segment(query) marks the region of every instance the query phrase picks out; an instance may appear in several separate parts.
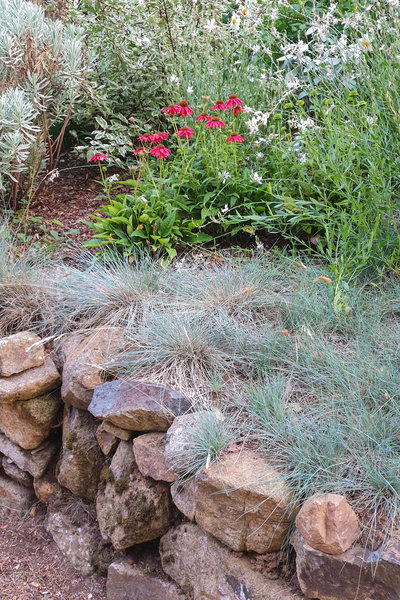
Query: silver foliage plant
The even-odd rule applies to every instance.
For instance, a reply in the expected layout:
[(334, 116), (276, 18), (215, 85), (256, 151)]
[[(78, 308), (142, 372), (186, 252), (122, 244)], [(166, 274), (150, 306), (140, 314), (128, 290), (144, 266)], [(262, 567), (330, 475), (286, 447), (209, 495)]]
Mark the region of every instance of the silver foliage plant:
[(42, 7), (25, 0), (0, 0), (0, 196), (15, 208), (18, 197), (25, 196), (29, 201), (45, 173), (56, 169), (64, 133), (87, 72), (88, 66), (84, 45), (84, 34), (81, 28), (48, 19)]

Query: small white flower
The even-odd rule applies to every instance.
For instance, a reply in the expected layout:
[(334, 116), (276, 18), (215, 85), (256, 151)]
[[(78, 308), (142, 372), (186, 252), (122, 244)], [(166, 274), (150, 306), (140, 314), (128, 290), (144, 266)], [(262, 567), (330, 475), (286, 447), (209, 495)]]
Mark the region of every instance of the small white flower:
[(215, 21), (215, 19), (211, 18), (213, 19), (208, 20), (204, 27), (205, 30), (209, 32), (211, 32), (218, 28), (218, 26)]
[(308, 158), (307, 154), (305, 153), (299, 153), (298, 156), (299, 162), (303, 164), (307, 162)]
[(258, 132), (259, 128), (258, 124), (258, 120), (257, 117), (253, 117), (253, 118), (246, 122), (246, 126), (248, 127), (249, 131), (250, 134), (253, 135)]
[(234, 12), (232, 15), (230, 23), (230, 28), (232, 31), (237, 33), (239, 31), (240, 27), (241, 19), (240, 15)]
[(370, 40), (368, 36), (364, 36), (361, 40), (360, 42), (362, 51), (366, 53), (367, 52), (371, 52), (372, 50), (371, 40)]
[(191, 86), (193, 85), (189, 85), (187, 89), (187, 93), (190, 94), (192, 94), (194, 90), (195, 89)]
[(223, 185), (225, 183), (227, 179), (231, 178), (231, 174), (227, 171), (223, 171), (225, 172), (219, 172), (219, 176), (222, 181)]
[(118, 174), (114, 174), (114, 175), (108, 177), (107, 180), (109, 182), (111, 182), (118, 181), (119, 177)]
[(225, 205), (221, 210), (221, 211), (224, 215), (229, 209), (229, 207), (226, 203)]
[(176, 84), (174, 85), (178, 86), (180, 85), (180, 81), (178, 77), (174, 74), (173, 73), (170, 77), (170, 80), (171, 84)]
[(262, 182), (262, 178), (257, 172), (253, 172), (250, 177), (252, 181), (258, 184), (261, 184)]
[(262, 242), (258, 241), (256, 241), (256, 246), (257, 250), (262, 251), (264, 250), (264, 244)]
[(367, 116), (366, 119), (367, 123), (372, 127), (374, 125), (375, 121), (374, 117), (370, 116)]
[(258, 152), (256, 156), (260, 159), (264, 157), (264, 156), (262, 152)]
[(278, 19), (279, 13), (279, 8), (275, 8), (271, 10), (271, 14), (270, 16), (272, 21), (276, 21)]

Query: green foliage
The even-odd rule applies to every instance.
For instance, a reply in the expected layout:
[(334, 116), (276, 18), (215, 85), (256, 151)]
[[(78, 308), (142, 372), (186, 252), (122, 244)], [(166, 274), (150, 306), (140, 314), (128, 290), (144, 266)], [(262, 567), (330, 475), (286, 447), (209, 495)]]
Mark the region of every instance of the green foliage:
[(23, 0), (12, 1), (2, 0), (0, 6), (0, 197), (15, 209), (20, 197), (30, 200), (47, 173), (55, 170), (57, 164), (66, 127), (70, 118), (87, 70), (83, 32), (79, 28), (48, 19), (42, 7)]

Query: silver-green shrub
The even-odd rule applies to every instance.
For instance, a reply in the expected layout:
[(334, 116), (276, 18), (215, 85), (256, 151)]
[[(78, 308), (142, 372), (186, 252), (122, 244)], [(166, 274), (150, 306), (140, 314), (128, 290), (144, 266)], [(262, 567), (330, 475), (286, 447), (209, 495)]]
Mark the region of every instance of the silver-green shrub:
[(11, 205), (15, 206), (18, 196), (30, 198), (39, 182), (37, 175), (56, 169), (64, 133), (87, 72), (87, 62), (84, 45), (84, 35), (81, 29), (73, 25), (65, 25), (60, 21), (53, 21), (47, 18), (42, 7), (25, 0), (0, 0), (0, 198), (11, 200)]

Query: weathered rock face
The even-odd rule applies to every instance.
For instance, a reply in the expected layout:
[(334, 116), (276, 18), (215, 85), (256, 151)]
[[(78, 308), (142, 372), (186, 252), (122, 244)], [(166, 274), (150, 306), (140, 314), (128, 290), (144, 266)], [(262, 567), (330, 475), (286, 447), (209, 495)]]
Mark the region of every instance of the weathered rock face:
[[(25, 487), (29, 488), (33, 488), (33, 479), (31, 475), (27, 471), (23, 471), (12, 461), (8, 457), (3, 457), (1, 463), (1, 464), (6, 475), (16, 482)], [(0, 499), (0, 505), (1, 503), (1, 497)]]
[(114, 353), (119, 345), (122, 341), (123, 331), (118, 328), (111, 328), (97, 331), (76, 345), (76, 337), (73, 338), (69, 347), (65, 344), (65, 354), (70, 347), (71, 353), (67, 356), (63, 369), (62, 398), (65, 403), (70, 404), (80, 409), (87, 410), (93, 396), (94, 389), (102, 383), (102, 372), (101, 365), (108, 357)]
[(104, 463), (104, 457), (96, 439), (97, 421), (86, 411), (80, 410), (73, 406), (66, 405), (64, 409), (63, 434), (62, 457), (59, 465), (58, 480), (60, 484), (70, 490), (73, 494), (90, 501), (95, 501), (101, 470)]
[(2, 508), (9, 508), (15, 511), (24, 512), (35, 501), (35, 497), (32, 489), (20, 484), (4, 475), (0, 474), (0, 503)]
[(171, 530), (160, 540), (160, 552), (163, 569), (179, 586), (189, 599), (198, 600), (295, 600), (296, 596), (292, 595), (284, 583), (270, 580), (254, 569), (250, 558), (246, 556), (239, 557), (212, 537), (193, 524), (183, 524)]
[(175, 475), (169, 467), (166, 461), (165, 454), (165, 434), (156, 432), (139, 436), (133, 440), (133, 451), (137, 465), (143, 476), (150, 477), (155, 480), (159, 480), (169, 482), (175, 481)]
[(72, 566), (85, 576), (91, 575), (99, 567), (103, 570), (115, 557), (115, 553), (106, 547), (101, 537), (98, 526), (94, 516), (90, 514), (90, 507), (85, 507), (80, 500), (64, 490), (59, 496), (53, 496), (49, 503), (45, 526), (61, 551), (69, 560)]
[(107, 600), (184, 600), (186, 598), (176, 585), (165, 577), (161, 577), (155, 573), (149, 572), (148, 569), (142, 569), (134, 564), (129, 558), (124, 558), (111, 564), (108, 571), (107, 586)]
[[(0, 377), (8, 377), (33, 368), (43, 365), (45, 359), (44, 346), (40, 344), (41, 340), (37, 335), (29, 332), (22, 332), (0, 339)], [(37, 344), (37, 346), (31, 347)]]
[(9, 439), (23, 448), (28, 450), (36, 448), (49, 436), (53, 428), (57, 425), (60, 420), (60, 411), (62, 403), (57, 392), (28, 400), (6, 404), (0, 403), (0, 430), (7, 435)]
[(306, 501), (299, 512), (296, 518), (296, 526), (308, 545), (319, 551), (334, 555), (341, 554), (349, 549), (356, 540), (360, 534), (357, 516), (344, 497), (336, 494), (314, 495)]
[(296, 551), (296, 565), (298, 579), (302, 590), (306, 598), (324, 600), (398, 600), (400, 596), (400, 544), (394, 543), (381, 553), (377, 551), (371, 552), (360, 545), (355, 546), (341, 555), (331, 555), (317, 551), (308, 546), (300, 533), (296, 532), (291, 541)]
[(186, 472), (188, 467), (187, 460), (187, 454), (191, 451), (196, 435), (200, 429), (202, 420), (205, 414), (201, 412), (195, 412), (183, 415), (176, 418), (167, 432), (165, 438), (165, 455), (167, 463), (172, 470), (178, 475)]
[(99, 445), (104, 455), (108, 456), (107, 455), (114, 450), (115, 450), (120, 440), (115, 436), (103, 428), (103, 423), (96, 429), (96, 438)]
[(46, 441), (38, 448), (32, 451), (24, 450), (9, 440), (4, 434), (0, 433), (0, 452), (12, 460), (21, 470), (29, 472), (33, 477), (41, 477), (44, 473), (52, 458), (57, 451), (57, 445), (52, 441)]
[(12, 403), (18, 401), (28, 400), (43, 395), (56, 389), (61, 383), (60, 377), (52, 359), (48, 357), (42, 365), (23, 372), (0, 379), (0, 403)]
[(174, 501), (190, 519), (194, 509), (195, 519), (199, 525), (233, 550), (240, 551), (254, 551), (258, 553), (279, 551), (288, 533), (293, 515), (291, 509), (292, 495), (290, 490), (283, 482), (278, 472), (273, 469), (269, 463), (251, 451), (244, 451), (239, 454), (228, 454), (220, 461), (198, 475), (189, 492), (178, 488), (173, 493)]
[(142, 432), (159, 431), (166, 431), (176, 416), (190, 410), (190, 404), (185, 398), (173, 390), (164, 386), (147, 384), (130, 379), (123, 381), (114, 381), (105, 383), (97, 387), (88, 409), (95, 417), (106, 419), (116, 426), (132, 431)]
[(120, 428), (108, 421), (103, 421), (101, 426), (105, 429), (104, 430), (110, 433), (120, 440), (129, 441), (132, 437), (133, 433), (132, 432), (125, 429)]
[(130, 442), (121, 441), (113, 458), (109, 469), (105, 468), (102, 472), (102, 487), (100, 486), (96, 501), (97, 515), (101, 532), (104, 539), (111, 542), (117, 550), (122, 550), (134, 545), (158, 538), (168, 530), (171, 517), (171, 511), (168, 484), (155, 481), (142, 475), (137, 467)]
[(188, 519), (192, 521), (195, 519), (196, 503), (196, 493), (197, 483), (196, 479), (192, 479), (184, 483), (177, 481), (171, 485), (171, 495), (173, 502), (180, 512), (184, 514)]

